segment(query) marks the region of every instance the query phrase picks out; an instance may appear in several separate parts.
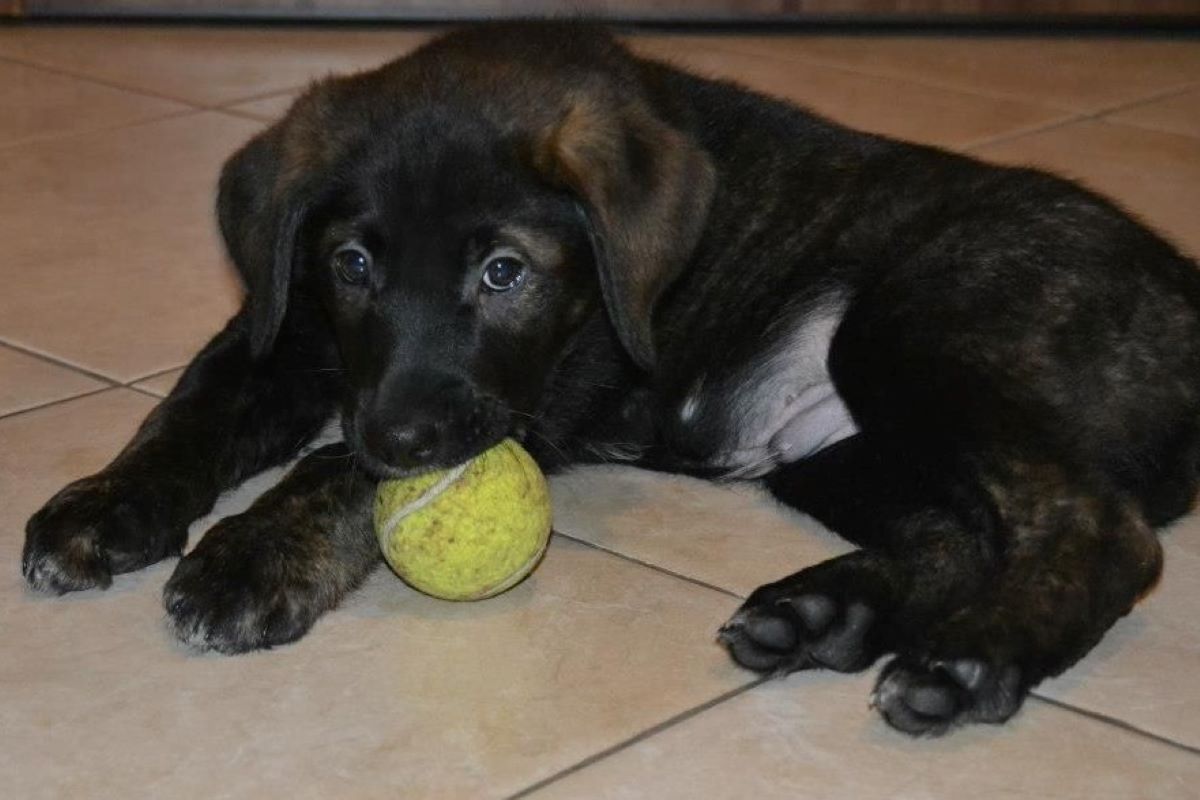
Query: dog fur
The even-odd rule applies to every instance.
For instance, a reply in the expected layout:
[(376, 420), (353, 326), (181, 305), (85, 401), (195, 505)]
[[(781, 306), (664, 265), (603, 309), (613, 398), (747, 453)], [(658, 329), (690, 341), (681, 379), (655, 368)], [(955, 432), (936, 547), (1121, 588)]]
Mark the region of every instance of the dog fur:
[(221, 521), (177, 566), (163, 593), (173, 631), (196, 648), (235, 653), (293, 642), (381, 562), (368, 519), (375, 480), (458, 463), (508, 435), (519, 437), (547, 471), (607, 459), (710, 477), (762, 480), (781, 501), (811, 514), (862, 548), (756, 590), (719, 634), (738, 663), (766, 674), (813, 668), (860, 671), (888, 653), (873, 702), (891, 725), (914, 734), (939, 734), (960, 723), (1005, 721), (1032, 686), (1072, 665), (1158, 580), (1162, 554), (1153, 529), (1186, 512), (1195, 496), (1200, 435), (1200, 281), (1190, 260), (1108, 200), (1045, 172), (988, 165), (959, 155), (850, 130), (789, 104), (632, 55), (602, 29), (569, 23), (480, 25), (447, 35), (378, 70), (315, 83), (283, 118), (231, 157), (221, 178), (217, 212), (230, 256), (248, 285), (247, 301), (108, 468), (65, 488), (29, 521), (22, 572), (33, 587), (54, 593), (109, 585), (112, 576), (182, 553), (188, 524), (249, 474), (294, 457), (332, 415), (340, 415), (346, 441), (313, 452), (247, 512)]

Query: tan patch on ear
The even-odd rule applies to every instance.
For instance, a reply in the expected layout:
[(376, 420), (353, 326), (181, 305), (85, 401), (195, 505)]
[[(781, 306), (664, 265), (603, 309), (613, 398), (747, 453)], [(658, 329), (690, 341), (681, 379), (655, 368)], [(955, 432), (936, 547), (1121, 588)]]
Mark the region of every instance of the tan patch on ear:
[(638, 101), (606, 106), (599, 97), (577, 96), (570, 99), (566, 112), (536, 140), (533, 160), (535, 168), (550, 181), (573, 190), (586, 205), (603, 252), (599, 264), (604, 298), (624, 343), (637, 361), (647, 368), (654, 360), (652, 317), (657, 300), (682, 269), (698, 240), (715, 186), (715, 172), (706, 153), (684, 134), (662, 121)]
[(567, 112), (544, 133), (535, 149), (534, 164), (541, 173), (555, 182), (586, 192), (606, 168), (618, 167), (621, 156), (619, 139), (620, 131), (619, 126), (612, 116), (586, 100), (571, 100)]

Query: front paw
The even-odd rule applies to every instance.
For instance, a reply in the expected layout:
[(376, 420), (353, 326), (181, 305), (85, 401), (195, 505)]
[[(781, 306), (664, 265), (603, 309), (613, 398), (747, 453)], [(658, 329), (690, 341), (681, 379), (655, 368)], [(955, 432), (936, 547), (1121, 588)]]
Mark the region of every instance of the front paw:
[(57, 494), (28, 521), (22, 559), (22, 575), (34, 590), (56, 594), (92, 588), (106, 588), (111, 585), (113, 575), (136, 570), (180, 552), (186, 539), (186, 529), (166, 518), (164, 505), (129, 482), (103, 473), (71, 483)]
[(195, 650), (235, 654), (290, 643), (306, 633), (320, 614), (333, 605), (333, 598), (314, 567), (320, 560), (304, 549), (303, 536), (283, 536), (270, 522), (247, 513), (220, 521), (180, 563), (165, 586), (163, 598), (169, 627), (178, 639)]

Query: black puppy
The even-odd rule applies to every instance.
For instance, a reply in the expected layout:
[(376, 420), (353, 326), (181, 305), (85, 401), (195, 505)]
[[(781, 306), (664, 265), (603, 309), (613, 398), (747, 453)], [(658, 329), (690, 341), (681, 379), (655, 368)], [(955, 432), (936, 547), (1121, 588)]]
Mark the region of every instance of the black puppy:
[(245, 307), (194, 361), (174, 391), (109, 467), (64, 489), (29, 521), (22, 571), (33, 587), (55, 593), (109, 584), (112, 576), (182, 552), (188, 524), (247, 475), (292, 457), (339, 411), (346, 441), (311, 454), (246, 513), (222, 521), (179, 563), (164, 592), (174, 632), (191, 645), (233, 653), (294, 641), (381, 561), (367, 519), (375, 479), (459, 463), (510, 434), (521, 438), (547, 470), (582, 461), (616, 460), (695, 474), (763, 480), (780, 500), (810, 513), (864, 548), (758, 589), (720, 633), (738, 663), (768, 673), (817, 667), (859, 671), (890, 652), (874, 701), (891, 725), (913, 733), (938, 733), (961, 721), (1001, 722), (1015, 712), (1030, 687), (1077, 661), (1158, 579), (1162, 553), (1152, 528), (1186, 512), (1197, 489), (1200, 452), (1200, 281), (1191, 262), (1106, 200), (1041, 172), (1005, 168), (845, 129), (790, 105), (633, 56), (601, 30), (570, 25), (514, 24), (464, 29), (374, 72), (316, 83), (283, 119), (238, 151), (223, 170), (218, 207), (222, 234), (250, 290)]

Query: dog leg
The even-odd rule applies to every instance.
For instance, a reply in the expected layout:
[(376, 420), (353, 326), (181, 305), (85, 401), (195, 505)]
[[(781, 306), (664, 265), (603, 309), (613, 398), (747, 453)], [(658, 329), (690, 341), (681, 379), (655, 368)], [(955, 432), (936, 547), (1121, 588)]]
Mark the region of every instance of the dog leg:
[(936, 735), (964, 722), (1000, 723), (1016, 713), (1029, 689), (1047, 677), (1060, 673), (1089, 651), (1115, 621), (1126, 614), (1159, 577), (1162, 560), (1161, 545), (1135, 502), (1117, 492), (1092, 490), (1066, 478), (1063, 469), (1041, 466), (1015, 468), (1002, 483), (992, 484), (1005, 532), (1006, 544), (1002, 570), (989, 589), (919, 637), (883, 669), (874, 696), (874, 704), (892, 726), (912, 734)]
[[(1052, 464), (976, 459), (976, 467), (959, 466), (956, 482), (918, 466), (905, 474), (862, 438), (812, 464), (793, 465), (768, 479), (774, 493), (831, 523), (843, 522), (851, 537), (869, 548), (823, 563), (755, 591), (722, 631), (721, 637), (739, 664), (764, 673), (823, 667), (846, 671), (866, 668), (883, 652), (900, 654), (883, 669), (872, 701), (891, 726), (916, 735), (938, 735), (963, 722), (1003, 722), (1015, 713), (1031, 687), (1075, 663), (1153, 584), (1161, 571), (1161, 548), (1137, 500), (1106, 486), (1101, 478), (1068, 477), (1068, 470)], [(838, 507), (859, 491), (883, 491), (879, 503), (866, 494), (859, 501), (867, 508)], [(886, 492), (871, 479), (896, 474), (895, 484)]]
[(778, 498), (812, 515), (866, 549), (824, 562), (756, 590), (719, 634), (737, 662), (756, 671), (779, 673), (817, 667), (853, 672), (870, 666), (880, 655), (907, 643), (983, 587), (996, 563), (985, 520), (978, 520), (945, 479), (933, 479), (934, 465), (915, 465), (910, 457), (902, 462), (867, 434), (858, 434), (810, 458), (787, 466), (768, 477), (767, 484)]
[(908, 550), (902, 557), (874, 548), (857, 551), (816, 565), (756, 590), (718, 634), (737, 663), (755, 671), (780, 674), (807, 668), (826, 668), (847, 672), (868, 668), (882, 653), (891, 652), (909, 642), (987, 581), (987, 562), (977, 557), (977, 542), (951, 514), (932, 510), (893, 522), (893, 531), (908, 542)]
[(236, 653), (288, 643), (301, 637), (321, 614), (331, 609), (382, 561), (370, 518), (376, 483), (353, 466), (353, 455), (343, 443), (323, 447), (305, 457), (280, 483), (262, 496), (247, 512), (219, 521), (179, 563), (164, 589), (164, 603), (172, 633), (194, 649)]
[(258, 360), (251, 359), (244, 314), (239, 314), (194, 360), (169, 396), (151, 413), (127, 447), (103, 471), (70, 484), (52, 498), (27, 523), (21, 572), (34, 589), (54, 593), (109, 586), (114, 574), (132, 571), (182, 552), (188, 524), (210, 510), (219, 493), (261, 469), (287, 460), (315, 435), (334, 410), (335, 383), (329, 371), (331, 356), (304, 342), (322, 338), (286, 329), (273, 352)]

